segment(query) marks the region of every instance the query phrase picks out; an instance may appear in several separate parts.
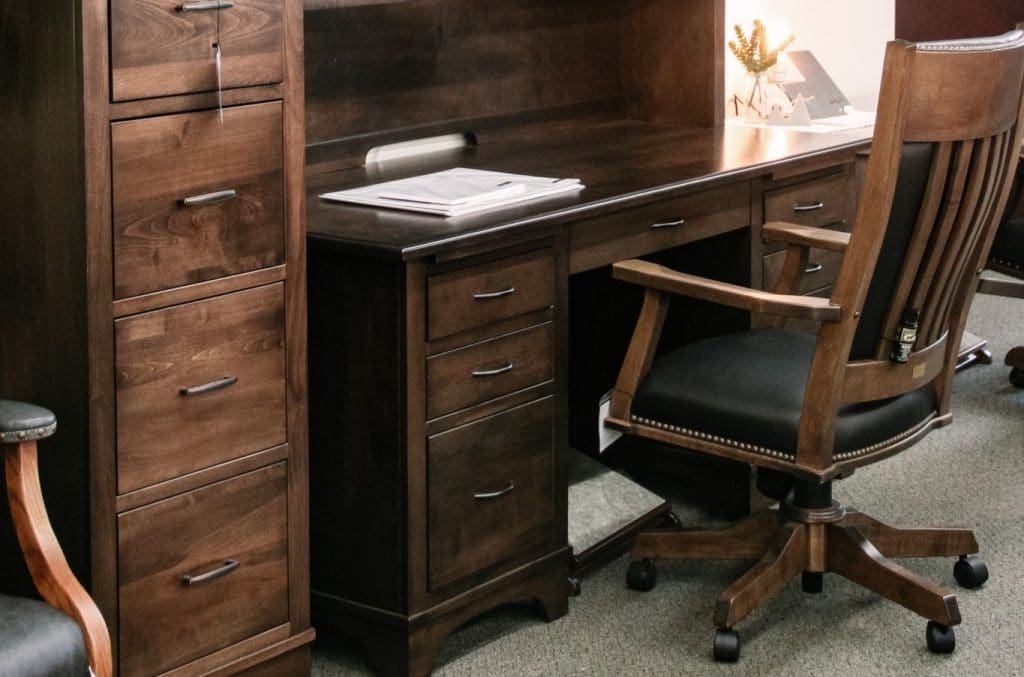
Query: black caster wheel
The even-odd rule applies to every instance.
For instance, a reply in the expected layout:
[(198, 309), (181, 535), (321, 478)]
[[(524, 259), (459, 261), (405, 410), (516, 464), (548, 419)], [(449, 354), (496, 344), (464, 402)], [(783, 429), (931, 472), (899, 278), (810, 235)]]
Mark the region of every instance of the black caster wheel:
[(575, 577), (568, 577), (568, 584), (569, 592), (570, 596), (575, 597), (579, 596), (581, 593), (581, 583), (579, 578)]
[(713, 641), (713, 656), (715, 661), (720, 662), (735, 662), (739, 659), (740, 645), (738, 633), (734, 630), (730, 628), (716, 628)]
[(812, 594), (821, 593), (823, 589), (823, 572), (803, 572), (801, 576), (801, 585), (803, 592)]
[(955, 633), (952, 627), (942, 625), (934, 621), (928, 621), (926, 629), (926, 639), (928, 650), (933, 653), (940, 654), (948, 654), (953, 652), (955, 648)]
[(652, 561), (648, 559), (641, 559), (630, 562), (627, 571), (627, 587), (633, 590), (648, 592), (655, 586), (657, 574), (656, 567)]
[(956, 580), (959, 585), (967, 589), (974, 589), (983, 585), (989, 579), (989, 574), (987, 566), (985, 562), (978, 558), (973, 557), (962, 556), (954, 565), (953, 573)]
[(682, 529), (682, 523), (680, 519), (676, 513), (670, 510), (665, 516), (663, 520), (664, 524), (667, 528), (678, 529)]
[(1024, 388), (1024, 369), (1017, 367), (1011, 369), (1009, 376), (1009, 382), (1013, 385), (1019, 388)]

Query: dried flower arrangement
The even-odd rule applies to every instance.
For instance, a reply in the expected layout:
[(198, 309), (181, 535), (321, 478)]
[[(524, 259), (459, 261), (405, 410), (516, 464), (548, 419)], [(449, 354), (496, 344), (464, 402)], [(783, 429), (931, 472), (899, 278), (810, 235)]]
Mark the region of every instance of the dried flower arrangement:
[(748, 72), (755, 75), (762, 74), (777, 63), (779, 53), (785, 50), (795, 39), (794, 34), (789, 34), (779, 45), (772, 49), (769, 48), (765, 26), (761, 20), (755, 18), (749, 40), (740, 24), (735, 24), (734, 29), (737, 39), (728, 41), (728, 47)]

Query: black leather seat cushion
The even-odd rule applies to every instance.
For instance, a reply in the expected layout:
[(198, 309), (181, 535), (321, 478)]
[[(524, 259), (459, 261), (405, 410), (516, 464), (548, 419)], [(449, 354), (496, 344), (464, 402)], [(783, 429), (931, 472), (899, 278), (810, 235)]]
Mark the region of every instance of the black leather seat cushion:
[(0, 399), (0, 442), (4, 443), (43, 438), (53, 434), (56, 426), (56, 418), (52, 412), (42, 407), (26, 403)]
[(1010, 219), (999, 226), (990, 253), (990, 259), (998, 265), (1015, 269), (1024, 275), (1024, 218)]
[[(785, 329), (763, 329), (711, 338), (686, 345), (656, 359), (649, 374), (639, 388), (632, 410), (635, 417), (645, 419), (772, 450), (790, 457), (795, 455), (798, 429), (807, 378), (815, 346), (814, 335)], [(935, 412), (936, 403), (934, 389), (930, 385), (890, 400), (842, 406), (838, 415), (834, 453), (858, 451), (905, 433), (924, 421)]]
[(41, 601), (0, 595), (0, 677), (24, 677), (61, 676), (88, 677), (89, 669), (86, 648), (79, 626), (68, 616)]

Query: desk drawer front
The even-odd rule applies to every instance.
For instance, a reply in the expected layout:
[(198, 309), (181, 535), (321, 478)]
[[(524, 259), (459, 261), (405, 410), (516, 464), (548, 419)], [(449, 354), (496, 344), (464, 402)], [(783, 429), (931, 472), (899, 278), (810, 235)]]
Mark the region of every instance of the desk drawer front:
[(111, 0), (110, 9), (112, 90), (113, 100), (118, 101), (217, 90), (218, 84), (216, 58), (218, 42), (221, 48), (220, 87), (227, 88), (282, 82), (283, 76), (282, 0), (242, 0), (216, 2), (190, 2), (179, 0)]
[[(766, 191), (764, 195), (765, 222), (780, 221), (805, 225), (822, 227), (844, 221), (852, 221), (853, 187), (853, 180), (847, 172), (840, 172), (789, 186)], [(768, 243), (767, 250), (774, 250), (785, 248), (782, 244)]]
[[(802, 277), (798, 293), (806, 294), (832, 284), (835, 280), (842, 258), (842, 253), (833, 251), (810, 248), (806, 272)], [(786, 251), (779, 251), (764, 257), (763, 278), (764, 289), (771, 289), (782, 270), (786, 255)]]
[(114, 280), (116, 299), (280, 264), (284, 258), (282, 110), (279, 102), (225, 109), (223, 124), (216, 110), (121, 122), (112, 124)]
[(429, 584), (434, 589), (504, 561), (509, 561), (550, 540), (554, 518), (553, 433), (553, 400), (549, 397), (428, 438)]
[(116, 362), (116, 401), (118, 420), (118, 488), (121, 494), (285, 442), (284, 285), (280, 283), (118, 320), (115, 324)]
[(427, 320), (428, 340), (432, 340), (532, 311), (550, 307), (554, 301), (554, 259), (550, 248), (497, 261), (430, 276), (427, 280)]
[(570, 228), (570, 271), (574, 273), (610, 264), (618, 261), (658, 251), (750, 225), (749, 186), (744, 182), (727, 186), (645, 205), (572, 224)]
[(427, 419), (432, 418), (552, 379), (552, 328), (550, 322), (493, 339), (481, 342), (429, 358), (427, 362)]
[(118, 517), (119, 620), (122, 675), (155, 674), (183, 664), (284, 623), (288, 621), (288, 594), (286, 466), (280, 463), (122, 514)]

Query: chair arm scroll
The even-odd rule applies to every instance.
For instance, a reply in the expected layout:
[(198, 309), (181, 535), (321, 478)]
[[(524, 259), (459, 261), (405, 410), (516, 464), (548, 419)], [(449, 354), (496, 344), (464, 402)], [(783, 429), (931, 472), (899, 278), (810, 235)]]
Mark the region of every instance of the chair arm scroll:
[(613, 278), (674, 294), (688, 296), (745, 310), (821, 322), (835, 322), (841, 320), (841, 308), (827, 299), (789, 294), (776, 294), (679, 272), (650, 262), (633, 259), (613, 264)]

